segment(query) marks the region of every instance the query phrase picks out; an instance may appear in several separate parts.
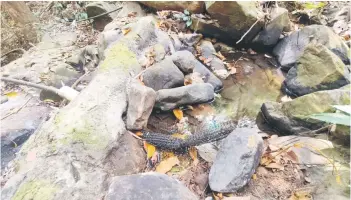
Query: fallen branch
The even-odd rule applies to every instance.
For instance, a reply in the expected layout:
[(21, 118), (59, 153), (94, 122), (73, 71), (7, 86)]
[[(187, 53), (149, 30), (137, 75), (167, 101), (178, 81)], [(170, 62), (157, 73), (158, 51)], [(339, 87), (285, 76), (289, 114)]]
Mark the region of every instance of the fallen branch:
[[(88, 72), (84, 74), (73, 83), (71, 87), (73, 89), (75, 89), (77, 86), (82, 80), (84, 78), (91, 73), (89, 70)], [(64, 99), (61, 103), (59, 107), (63, 107), (67, 102), (67, 99)]]
[(1, 120), (2, 120), (12, 115), (13, 114), (17, 113), (23, 108), (25, 107), (23, 106), (26, 106), (28, 102), (33, 98), (31, 96), (22, 106), (15, 111), (13, 112), (8, 113), (8, 114), (1, 118)]
[(40, 16), (40, 18), (42, 18), (45, 12), (49, 10), (50, 10), (54, 3), (54, 1), (50, 1), (52, 2), (48, 2), (48, 3), (41, 13)]
[(332, 125), (328, 125), (328, 126), (323, 127), (316, 130), (302, 132), (297, 134), (300, 136), (311, 136), (309, 137), (316, 136), (314, 135), (322, 132), (327, 131), (328, 131), (331, 126)]
[(240, 38), (240, 40), (236, 42), (236, 44), (240, 43), (244, 38), (251, 30), (261, 19), (260, 17), (259, 19), (257, 19), (255, 23), (250, 27), (248, 31), (246, 31), (244, 35)]
[(15, 79), (7, 77), (0, 77), (0, 81), (9, 82), (21, 85), (23, 85), (40, 89), (54, 93), (58, 95), (63, 98), (70, 100), (72, 100), (71, 96), (66, 92), (64, 92), (56, 88), (55, 87), (42, 85), (29, 82)]
[(83, 19), (75, 22), (78, 22), (76, 23), (88, 20), (97, 18), (108, 14), (119, 10), (123, 8), (124, 7), (119, 7), (111, 11), (104, 13), (102, 13), (102, 14), (87, 18), (88, 19)]

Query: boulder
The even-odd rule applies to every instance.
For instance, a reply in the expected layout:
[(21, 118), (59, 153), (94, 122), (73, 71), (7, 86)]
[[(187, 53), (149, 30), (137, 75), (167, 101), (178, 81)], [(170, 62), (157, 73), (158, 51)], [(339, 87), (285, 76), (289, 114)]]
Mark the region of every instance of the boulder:
[(200, 43), (199, 47), (201, 50), (201, 54), (204, 58), (208, 59), (212, 59), (211, 60), (209, 63), (210, 67), (215, 75), (221, 78), (221, 79), (225, 79), (230, 75), (225, 66), (224, 65), (223, 61), (216, 56), (216, 51), (212, 44), (212, 42), (205, 40), (204, 40)]
[(323, 122), (311, 119), (308, 117), (312, 114), (327, 112), (332, 112), (336, 110), (331, 105), (350, 105), (350, 99), (349, 95), (350, 85), (348, 85), (338, 89), (321, 91), (308, 94), (297, 98), (291, 101), (281, 103), (273, 102), (267, 102), (262, 105), (261, 109), (262, 113), (270, 126), (274, 127), (278, 132), (279, 134), (284, 135), (296, 134), (301, 133), (306, 131), (315, 130), (324, 126), (326, 124)]
[(144, 199), (147, 195), (147, 199), (177, 200), (195, 200), (199, 198), (194, 194), (186, 187), (176, 180), (164, 174), (153, 172), (149, 172), (147, 173), (137, 174), (125, 176), (119, 176), (112, 178), (108, 191), (105, 197), (105, 200), (127, 200)]
[(172, 10), (182, 12), (185, 10), (187, 10), (192, 13), (200, 13), (204, 12), (205, 9), (204, 2), (198, 1), (177, 2), (175, 1), (141, 1), (140, 3), (152, 8), (153, 8), (159, 11), (166, 10)]
[[(97, 40), (98, 50), (98, 54), (100, 59), (103, 60), (104, 58), (104, 50), (110, 45), (114, 42), (122, 38), (123, 36), (122, 31), (118, 29), (116, 30), (115, 31), (112, 27), (111, 29), (105, 30), (104, 31), (100, 33)], [(105, 29), (110, 25), (108, 23), (105, 27)]]
[(73, 67), (78, 71), (82, 72), (86, 69), (90, 71), (92, 71), (96, 68), (99, 63), (98, 50), (96, 45), (88, 45), (82, 49), (77, 53), (66, 60), (66, 63), (70, 64)]
[(157, 97), (156, 98), (156, 102), (155, 107), (165, 111), (174, 109), (180, 106), (187, 105), (205, 103), (214, 100), (214, 93), (212, 85), (208, 83), (203, 83), (201, 84), (193, 84), (181, 87), (170, 89), (163, 89), (156, 92)]
[[(125, 148), (119, 149), (123, 144), (122, 136), (127, 134), (123, 120), (127, 107), (126, 83), (128, 75), (139, 73), (141, 69), (138, 59), (146, 47), (155, 45), (158, 39), (155, 33), (156, 28), (154, 18), (152, 16), (142, 18), (136, 23), (131, 24), (131, 31), (118, 41), (105, 50), (106, 57), (99, 66), (97, 74), (85, 89), (72, 101), (42, 125), (24, 145), (14, 161), (16, 168), (2, 189), (1, 194), (3, 199), (74, 199), (103, 199), (108, 189), (108, 181), (111, 176), (135, 173), (145, 165), (145, 159), (136, 159), (125, 168), (120, 167), (130, 162), (131, 154), (138, 148), (143, 151), (141, 146), (126, 142)], [(115, 156), (119, 151), (124, 152), (119, 157)], [(131, 141), (137, 142), (133, 137)], [(132, 144), (132, 151), (129, 151)]]
[(193, 22), (191, 28), (200, 32), (205, 35), (214, 37), (218, 38), (223, 41), (232, 44), (240, 39), (249, 29), (256, 21), (258, 19), (260, 19), (258, 23), (254, 26), (241, 42), (243, 44), (250, 42), (256, 35), (264, 25), (263, 14), (258, 8), (258, 4), (255, 2), (246, 2), (224, 1), (209, 1), (205, 3), (207, 12), (210, 14), (213, 20), (208, 20), (202, 19), (194, 15), (192, 17)]
[(200, 62), (196, 59), (194, 55), (188, 51), (176, 51), (171, 57), (174, 63), (183, 73), (188, 74), (193, 72), (195, 73), (199, 73), (203, 78), (204, 82), (209, 83), (213, 86), (215, 92), (216, 92), (220, 91), (223, 87), (222, 81), (218, 78)]
[(148, 68), (142, 75), (144, 84), (148, 87), (149, 87), (157, 91), (161, 89), (168, 89), (178, 87), (183, 85), (184, 83), (184, 76), (182, 72), (178, 69), (176, 65), (174, 65), (171, 59), (169, 58), (168, 58)]
[(334, 33), (329, 27), (321, 25), (311, 25), (307, 26), (300, 30), (292, 33), (288, 36), (283, 39), (277, 44), (273, 50), (273, 54), (276, 56), (278, 61), (284, 70), (289, 70), (297, 61), (303, 54), (303, 52), (307, 45), (313, 42), (324, 45), (330, 50), (335, 49), (340, 52), (340, 54), (348, 56), (349, 49), (339, 36)]
[(220, 148), (212, 166), (210, 170), (209, 177), (209, 183), (210, 187), (213, 191), (220, 192), (226, 192), (224, 193), (234, 192), (244, 187), (250, 180), (256, 169), (259, 164), (263, 151), (263, 141), (261, 137), (258, 133), (258, 130), (254, 128), (237, 128), (228, 136), (224, 140)]
[(123, 2), (123, 8), (119, 11), (117, 16), (118, 18), (123, 17), (128, 17), (131, 13), (135, 13), (135, 17), (141, 17), (146, 16), (146, 14), (145, 12), (137, 2), (130, 2), (126, 1), (128, 2)]
[(273, 8), (271, 12), (270, 13), (270, 18), (271, 20), (264, 28), (253, 40), (254, 49), (261, 50), (267, 50), (267, 48), (273, 48), (279, 40), (280, 36), (283, 31), (288, 32), (290, 29), (290, 22), (288, 14), (288, 10), (284, 9), (286, 8), (276, 7), (278, 8)]
[[(117, 7), (115, 4), (102, 1), (98, 2), (89, 3), (87, 6), (86, 4), (86, 12), (88, 16), (88, 17), (92, 17), (105, 13), (115, 10)], [(104, 15), (100, 17), (94, 18), (93, 27), (98, 30), (103, 30), (106, 25), (118, 16), (118, 12), (111, 12), (110, 14)]]
[(156, 92), (151, 88), (142, 85), (139, 81), (133, 80), (131, 80), (131, 81), (127, 86), (128, 103), (127, 118), (127, 129), (132, 130), (140, 130), (146, 128), (147, 126), (148, 119), (152, 111), (155, 102), (156, 96)]
[(339, 57), (323, 45), (309, 44), (305, 49), (302, 56), (298, 60), (296, 65), (290, 69), (282, 86), (283, 91), (290, 96), (300, 96), (308, 94), (316, 91), (325, 90), (336, 89), (341, 87), (350, 83), (349, 80), (349, 73), (347, 69)]

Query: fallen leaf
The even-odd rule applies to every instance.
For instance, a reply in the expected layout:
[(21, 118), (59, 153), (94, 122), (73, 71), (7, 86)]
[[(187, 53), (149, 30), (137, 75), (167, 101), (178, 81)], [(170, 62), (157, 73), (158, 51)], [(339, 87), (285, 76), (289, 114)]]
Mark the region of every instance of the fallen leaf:
[(336, 182), (338, 185), (342, 185), (341, 178), (341, 177), (338, 173), (336, 176)]
[(294, 192), (294, 194), (288, 199), (291, 200), (312, 200), (312, 197), (310, 193), (306, 191), (296, 191), (298, 192)]
[(137, 136), (142, 136), (144, 134), (140, 131), (139, 131), (135, 133)]
[(219, 59), (223, 60), (222, 61), (226, 59), (221, 53), (220, 51), (217, 53), (213, 53), (213, 55), (216, 55)]
[(193, 161), (194, 165), (196, 165), (200, 162), (199, 161), (197, 157), (197, 149), (194, 147), (190, 147), (189, 152), (190, 157), (194, 160)]
[(178, 165), (179, 165), (179, 159), (175, 156), (174, 156), (160, 162), (160, 163), (156, 168), (156, 172), (163, 173), (165, 173), (171, 170), (173, 166)]
[(18, 96), (18, 93), (16, 91), (13, 91), (9, 92), (5, 94), (8, 98), (12, 98)]
[(236, 74), (237, 72), (236, 67), (235, 69), (234, 67), (230, 69), (229, 73), (232, 74)]
[(267, 156), (263, 156), (260, 161), (260, 164), (264, 166), (269, 164), (273, 161), (272, 160), (271, 158)]
[(284, 170), (284, 166), (277, 163), (271, 163), (265, 166), (266, 168), (275, 169)]
[(204, 64), (208, 65), (209, 66), (211, 62), (213, 59), (214, 58), (208, 58), (204, 60)]
[(129, 28), (125, 28), (127, 29), (122, 29), (123, 36), (124, 35), (128, 34), (131, 30), (130, 28)]
[(296, 148), (302, 148), (303, 146), (303, 144), (299, 143), (295, 143), (293, 146)]
[(184, 84), (185, 86), (188, 85), (192, 84), (192, 79), (188, 78), (190, 79), (184, 79)]
[(136, 17), (137, 12), (132, 12), (127, 15), (129, 17)]
[(173, 112), (175, 116), (178, 120), (181, 120), (183, 117), (183, 111), (179, 109), (173, 109)]
[(256, 180), (257, 179), (257, 175), (255, 174), (253, 174), (252, 177), (253, 180)]
[(156, 150), (156, 147), (146, 142), (144, 142), (144, 148), (146, 149), (147, 155), (147, 159), (151, 158), (154, 154)]
[(297, 155), (296, 155), (294, 151), (289, 151), (288, 150), (287, 155), (294, 163), (298, 163), (299, 160)]

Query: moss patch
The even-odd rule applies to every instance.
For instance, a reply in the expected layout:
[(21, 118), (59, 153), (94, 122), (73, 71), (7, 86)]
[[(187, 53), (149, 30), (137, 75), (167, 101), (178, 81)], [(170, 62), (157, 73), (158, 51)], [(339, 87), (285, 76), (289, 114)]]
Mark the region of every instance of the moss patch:
[(41, 200), (50, 200), (54, 198), (56, 191), (58, 191), (58, 188), (47, 180), (34, 180), (28, 182), (21, 185), (12, 199), (13, 200)]

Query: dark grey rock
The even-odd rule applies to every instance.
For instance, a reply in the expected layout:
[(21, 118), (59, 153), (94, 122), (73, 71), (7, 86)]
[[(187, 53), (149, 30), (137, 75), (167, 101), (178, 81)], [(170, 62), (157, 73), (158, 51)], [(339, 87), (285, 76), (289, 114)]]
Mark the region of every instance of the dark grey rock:
[(148, 172), (150, 173), (146, 173), (124, 176), (114, 177), (111, 182), (108, 192), (104, 200), (127, 200), (146, 199), (175, 200), (195, 200), (199, 198), (194, 194), (186, 187), (176, 180), (164, 174), (157, 173), (153, 172)]
[(67, 59), (66, 63), (70, 64), (73, 67), (78, 71), (82, 71), (81, 72), (87, 69), (90, 71), (91, 71), (97, 67), (99, 62), (98, 51), (98, 50), (96, 45), (89, 45), (85, 47), (80, 51), (80, 52)]
[(348, 78), (350, 74), (345, 66), (338, 56), (324, 46), (320, 45), (311, 44), (306, 47), (302, 56), (298, 60), (297, 64), (290, 69), (282, 86), (282, 90), (290, 96), (296, 97), (311, 93), (316, 91), (325, 90), (336, 89), (341, 87), (350, 83)]
[(120, 17), (128, 17), (128, 15), (134, 12), (136, 13), (135, 16), (136, 17), (141, 17), (146, 16), (146, 14), (145, 12), (137, 2), (124, 2), (122, 6), (124, 7), (119, 11), (117, 16)]
[(142, 85), (139, 81), (134, 80), (130, 80), (132, 81), (128, 83), (127, 88), (128, 101), (127, 120), (127, 129), (132, 130), (140, 130), (146, 128), (148, 119), (152, 111), (156, 98), (156, 92), (151, 88)]
[(222, 192), (234, 192), (240, 189), (246, 185), (250, 180), (256, 169), (259, 164), (263, 150), (263, 141), (261, 137), (258, 133), (258, 129), (252, 128), (237, 128), (224, 140), (211, 168), (209, 175), (209, 183), (210, 187), (213, 191)]
[(308, 131), (317, 129), (325, 126), (325, 123), (320, 121), (311, 119), (309, 116), (316, 113), (333, 112), (334, 108), (333, 109), (332, 105), (350, 105), (350, 100), (349, 96), (350, 84), (339, 89), (320, 91), (309, 94), (296, 98), (291, 101), (281, 103), (273, 102), (267, 102), (262, 105), (261, 110), (263, 115), (270, 126), (275, 128), (280, 135), (286, 135), (297, 134)]
[(204, 58), (209, 59), (213, 59), (208, 63), (210, 63), (210, 67), (212, 70), (214, 74), (223, 79), (225, 79), (230, 75), (225, 66), (224, 65), (223, 61), (216, 56), (216, 51), (211, 42), (206, 40), (201, 41), (201, 42), (199, 46), (201, 50), (201, 54)]
[[(113, 10), (117, 8), (117, 6), (111, 3), (105, 2), (94, 2), (87, 5), (86, 6), (86, 11), (88, 15), (88, 17), (92, 17), (108, 12)], [(106, 15), (106, 16), (112, 19), (116, 18), (118, 14), (118, 12), (112, 12)]]
[(290, 22), (287, 9), (279, 7), (277, 8), (273, 8), (271, 12), (270, 13), (270, 18), (271, 20), (263, 30), (255, 37), (253, 41), (254, 49), (263, 50), (267, 50), (267, 48), (271, 48), (275, 46), (279, 39), (282, 32), (286, 30), (286, 32), (290, 30)]
[(203, 78), (204, 82), (209, 83), (211, 84), (216, 92), (220, 91), (223, 87), (223, 85), (220, 79), (218, 78), (200, 62), (196, 59), (194, 55), (188, 51), (177, 51), (172, 55), (172, 59), (174, 63), (183, 73), (188, 74), (193, 72), (195, 73), (196, 72), (200, 74)]
[(144, 72), (142, 76), (143, 77), (143, 81), (145, 85), (157, 91), (161, 89), (166, 89), (178, 87), (183, 85), (184, 83), (184, 77), (183, 73), (179, 70), (177, 66), (173, 64), (172, 60), (169, 58), (167, 58), (162, 61), (154, 65), (149, 67), (149, 69)]
[(277, 44), (273, 50), (273, 54), (277, 57), (278, 61), (282, 67), (282, 69), (287, 70), (291, 68), (303, 54), (303, 52), (307, 45), (313, 42), (324, 45), (329, 49), (335, 49), (339, 51), (343, 55), (348, 55), (349, 48), (346, 45), (340, 38), (340, 37), (333, 32), (329, 27), (321, 25), (310, 25), (312, 26), (307, 26), (302, 29), (291, 34), (283, 39)]
[(212, 85), (208, 83), (204, 83), (202, 84), (193, 84), (181, 87), (170, 89), (165, 89), (157, 91), (156, 95), (157, 94), (155, 107), (160, 109), (164, 111), (169, 110), (171, 110), (180, 106), (187, 105), (203, 103), (208, 102), (214, 100), (214, 93)]

